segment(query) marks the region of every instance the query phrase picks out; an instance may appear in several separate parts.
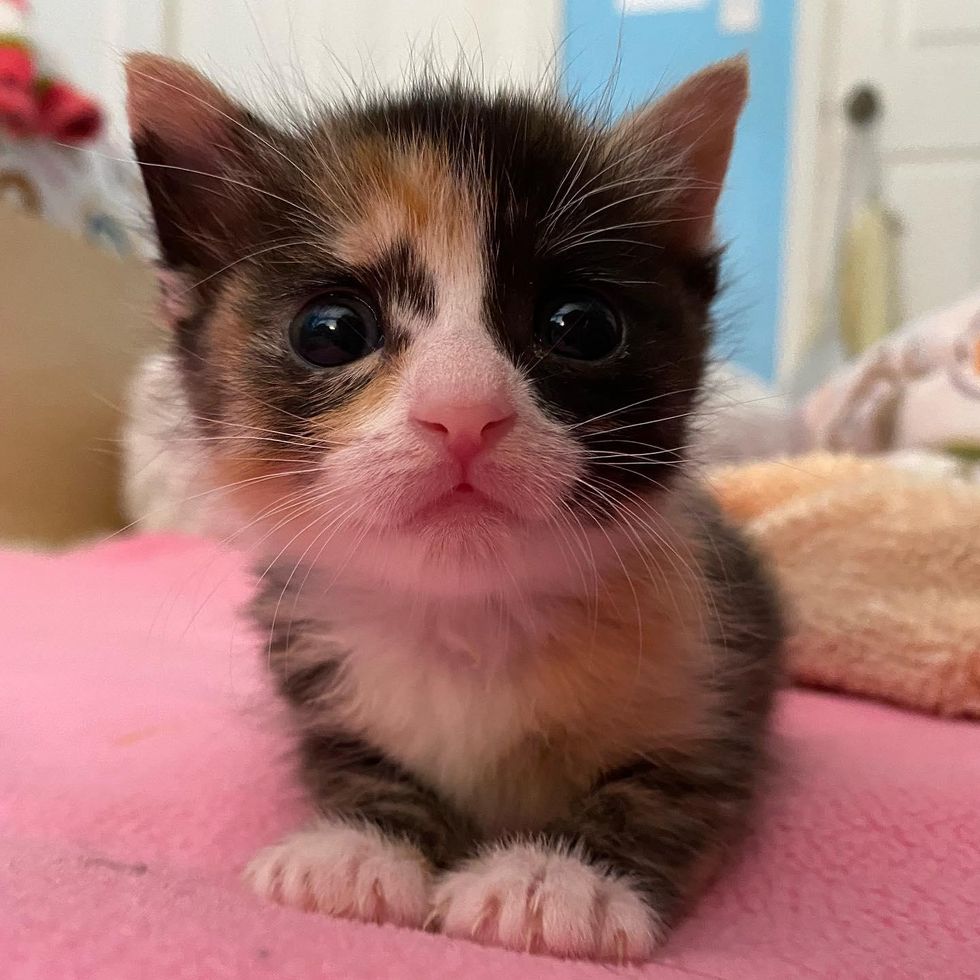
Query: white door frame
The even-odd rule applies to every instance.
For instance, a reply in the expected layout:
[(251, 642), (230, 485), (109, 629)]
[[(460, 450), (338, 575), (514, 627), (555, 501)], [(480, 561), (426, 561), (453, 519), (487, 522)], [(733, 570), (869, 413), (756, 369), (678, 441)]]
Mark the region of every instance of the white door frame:
[(819, 145), (824, 115), (836, 108), (827, 104), (827, 84), (832, 55), (832, 23), (836, 21), (836, 0), (797, 0), (797, 14), (785, 218), (785, 231), (781, 270), (783, 280), (777, 338), (776, 381), (783, 384), (789, 378), (824, 313), (818, 301), (825, 290), (813, 288), (814, 270), (823, 266), (815, 262), (815, 217), (821, 179)]

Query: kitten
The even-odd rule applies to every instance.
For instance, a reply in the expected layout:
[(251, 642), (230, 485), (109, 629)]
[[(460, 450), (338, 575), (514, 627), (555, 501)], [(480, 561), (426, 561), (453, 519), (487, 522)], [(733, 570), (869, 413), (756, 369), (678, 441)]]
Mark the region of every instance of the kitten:
[(777, 597), (756, 556), (700, 490), (685, 455), (704, 368), (719, 267), (712, 219), (748, 84), (744, 60), (720, 62), (611, 127), (587, 117), (555, 95), (486, 94), (455, 84), (424, 84), (404, 95), (355, 102), (288, 125), (262, 121), (185, 65), (140, 54), (128, 66), (130, 121), (166, 268), (184, 281), (187, 307), (175, 317), (171, 367), (214, 487), (223, 485), (228, 512), (266, 570), (252, 607), (277, 684), (296, 724), (302, 775), (318, 816), (311, 825), (257, 856), (247, 874), (261, 896), (322, 913), (422, 927), (517, 949), (617, 961), (648, 958), (745, 828), (760, 769), (782, 635)]

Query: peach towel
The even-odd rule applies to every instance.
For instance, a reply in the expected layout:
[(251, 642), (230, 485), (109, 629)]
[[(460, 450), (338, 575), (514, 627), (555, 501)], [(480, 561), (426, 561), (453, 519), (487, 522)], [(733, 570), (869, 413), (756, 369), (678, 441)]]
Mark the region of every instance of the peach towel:
[(795, 682), (870, 696), (938, 714), (980, 717), (980, 487), (955, 479), (936, 479), (899, 469), (884, 460), (816, 454), (793, 459), (720, 469), (712, 473), (712, 483), (727, 513), (745, 527), (772, 559), (791, 604), (789, 670)]

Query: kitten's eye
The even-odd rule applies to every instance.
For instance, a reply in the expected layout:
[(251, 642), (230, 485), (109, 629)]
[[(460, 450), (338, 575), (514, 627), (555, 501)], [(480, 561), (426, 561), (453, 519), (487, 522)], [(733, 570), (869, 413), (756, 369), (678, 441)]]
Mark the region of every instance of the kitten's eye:
[(350, 295), (325, 295), (316, 298), (305, 305), (291, 322), (289, 333), (290, 342), (294, 350), (302, 359), (315, 366), (325, 368), (339, 367), (365, 357), (382, 346), (383, 338), (376, 315), (366, 303)]
[(539, 343), (550, 353), (563, 358), (587, 361), (597, 361), (609, 356), (619, 348), (623, 338), (623, 330), (619, 318), (607, 303), (598, 296), (585, 292), (577, 292), (559, 297), (542, 306), (538, 319), (537, 327)]

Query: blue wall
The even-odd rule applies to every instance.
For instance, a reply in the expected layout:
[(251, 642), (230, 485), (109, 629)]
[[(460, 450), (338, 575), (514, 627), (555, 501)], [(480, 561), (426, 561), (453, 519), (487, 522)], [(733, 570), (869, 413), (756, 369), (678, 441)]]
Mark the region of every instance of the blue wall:
[(742, 121), (719, 217), (719, 235), (729, 245), (724, 270), (725, 291), (717, 306), (720, 329), (719, 351), (768, 380), (773, 376), (776, 336), (781, 294), (782, 244), (785, 219), (785, 192), (794, 45), (795, 0), (759, 0), (761, 18), (757, 31), (724, 35), (719, 26), (719, 0), (710, 0), (701, 9), (663, 12), (624, 13), (616, 0), (566, 0), (565, 74), (567, 86), (585, 99), (601, 96), (614, 69), (618, 51), (621, 63), (612, 103), (617, 111), (673, 84), (709, 62), (747, 50), (752, 69), (752, 95)]

